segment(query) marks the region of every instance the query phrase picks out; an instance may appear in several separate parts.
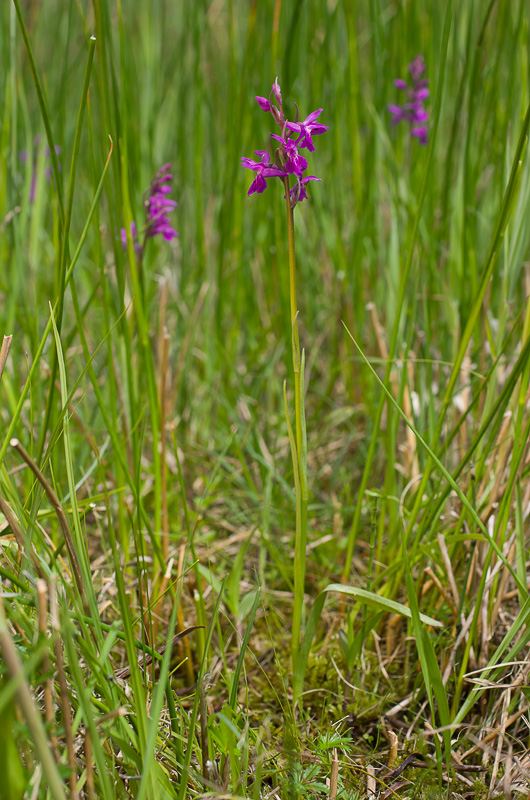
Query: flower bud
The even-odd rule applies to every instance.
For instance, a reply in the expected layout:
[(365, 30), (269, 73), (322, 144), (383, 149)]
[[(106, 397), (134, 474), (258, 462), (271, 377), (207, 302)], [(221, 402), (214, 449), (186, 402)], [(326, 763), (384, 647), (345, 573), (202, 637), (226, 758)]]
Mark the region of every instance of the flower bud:
[(270, 109), (271, 112), (274, 119), (277, 124), (281, 125), (283, 122), (283, 115), (281, 111), (275, 105), (271, 104)]

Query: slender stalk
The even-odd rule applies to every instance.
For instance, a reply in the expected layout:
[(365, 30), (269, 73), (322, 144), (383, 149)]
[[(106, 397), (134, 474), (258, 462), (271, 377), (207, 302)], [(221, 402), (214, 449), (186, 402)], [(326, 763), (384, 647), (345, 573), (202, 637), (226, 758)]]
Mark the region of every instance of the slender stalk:
[[(55, 728), (53, 697), (53, 681), (50, 675), (50, 659), (48, 650), (45, 650), (43, 655), (42, 664), (42, 670), (44, 686), (44, 701), (45, 717), (49, 732), (49, 737), (50, 747), (56, 761), (59, 762), (59, 755), (57, 739), (54, 728)], [(36, 582), (37, 597), (38, 623), (39, 634), (44, 640), (47, 636), (47, 600), (48, 586), (45, 580), (39, 578)]]
[(11, 345), (13, 337), (12, 335), (4, 335), (1, 347), (0, 348), (0, 378), (1, 378), (7, 359)]
[(294, 230), (294, 220), (293, 209), (291, 205), (289, 183), (289, 178), (287, 175), (283, 180), (286, 193), (287, 225), (288, 237), (289, 271), (290, 307), (292, 333), (292, 343), (293, 365), (295, 380), (295, 406), (296, 428), (296, 441), (298, 454), (300, 454), (302, 448), (300, 418), (300, 353), (298, 327), (297, 317), (298, 313), (296, 291), (296, 264)]
[[(303, 373), (304, 357), (300, 355), (298, 328), (298, 313), (296, 293), (296, 268), (293, 209), (291, 204), (288, 175), (283, 180), (285, 188), (287, 219), (289, 266), (290, 307), (292, 331), (292, 349), (295, 390), (295, 417), (296, 439), (290, 434), (290, 439), (295, 477), (296, 513), (294, 570), (294, 601), (291, 650), (293, 668), (297, 658), (302, 628), (302, 616), (304, 603), (305, 566), (307, 534), (307, 456), (303, 386)], [(287, 405), (286, 414), (288, 419)]]

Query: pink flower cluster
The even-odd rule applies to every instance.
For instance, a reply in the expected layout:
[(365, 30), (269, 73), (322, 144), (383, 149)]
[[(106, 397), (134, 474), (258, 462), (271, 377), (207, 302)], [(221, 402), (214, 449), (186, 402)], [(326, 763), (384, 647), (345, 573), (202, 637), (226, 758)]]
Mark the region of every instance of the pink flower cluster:
[[(170, 172), (171, 166), (168, 162), (157, 173), (151, 182), (150, 187), (146, 193), (144, 203), (146, 218), (146, 224), (144, 233), (145, 239), (161, 234), (166, 241), (170, 241), (179, 234), (171, 224), (168, 216), (178, 205), (176, 201), (169, 199), (168, 195), (172, 190), (170, 184), (173, 176)], [(141, 252), (142, 248), (137, 238), (137, 228), (134, 220), (130, 227), (131, 238), (133, 239), (134, 247), (137, 252)], [(126, 228), (121, 228), (121, 239), (123, 250), (127, 248), (127, 237)]]
[(393, 82), (397, 88), (406, 93), (407, 99), (403, 105), (388, 105), (388, 110), (393, 116), (391, 124), (395, 125), (404, 119), (411, 124), (411, 135), (417, 138), (421, 145), (427, 145), (428, 123), (429, 114), (423, 105), (429, 96), (428, 80), (423, 77), (426, 68), (423, 57), (419, 54), (408, 67), (413, 83), (412, 88), (403, 79), (397, 79)]
[(291, 207), (307, 198), (306, 186), (309, 181), (320, 181), (321, 179), (314, 176), (303, 176), (309, 165), (305, 157), (298, 150), (305, 148), (312, 153), (315, 149), (312, 136), (321, 134), (328, 130), (328, 126), (316, 122), (323, 109), (312, 112), (302, 123), (298, 118), (298, 107), (295, 121), (291, 122), (284, 117), (280, 87), (276, 78), (268, 98), (256, 96), (256, 100), (263, 111), (271, 113), (275, 122), (280, 126), (281, 131), (280, 135), (270, 133), (271, 137), (280, 143), (276, 151), (276, 161), (272, 164), (269, 152), (258, 150), (254, 151), (260, 158), (260, 162), (246, 157), (241, 159), (242, 166), (257, 172), (247, 194), (263, 193), (267, 185), (266, 179), (270, 177), (284, 178), (293, 175), (296, 181), (290, 192)]

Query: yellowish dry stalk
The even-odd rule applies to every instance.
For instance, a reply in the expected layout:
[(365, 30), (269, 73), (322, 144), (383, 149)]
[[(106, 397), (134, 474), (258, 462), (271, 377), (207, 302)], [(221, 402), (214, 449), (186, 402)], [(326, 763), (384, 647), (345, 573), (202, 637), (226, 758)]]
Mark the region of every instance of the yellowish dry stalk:
[[(46, 649), (43, 656), (42, 663), (42, 670), (44, 674), (48, 675), (44, 682), (44, 699), (45, 715), (51, 747), (56, 761), (59, 760), (58, 744), (55, 732), (54, 706), (53, 699), (53, 682), (50, 674), (50, 661), (48, 649)], [(36, 583), (37, 595), (37, 607), (39, 632), (42, 637), (46, 637), (48, 624), (47, 623), (47, 602), (48, 586), (45, 580), (38, 579)]]
[(337, 796), (338, 785), (339, 763), (338, 756), (336, 747), (333, 750), (330, 774), (329, 785), (329, 800), (335, 800)]
[(12, 343), (13, 337), (12, 335), (4, 335), (1, 348), (0, 349), (0, 379), (1, 379), (5, 365), (7, 361), (8, 354)]
[(162, 523), (162, 532), (161, 541), (163, 560), (167, 560), (169, 544), (169, 520), (167, 494), (167, 475), (166, 442), (165, 428), (166, 420), (166, 399), (167, 389), (169, 344), (170, 338), (168, 332), (164, 329), (163, 337), (161, 342), (162, 346), (160, 372), (159, 399), (160, 404), (161, 460), (162, 469), (161, 476)]

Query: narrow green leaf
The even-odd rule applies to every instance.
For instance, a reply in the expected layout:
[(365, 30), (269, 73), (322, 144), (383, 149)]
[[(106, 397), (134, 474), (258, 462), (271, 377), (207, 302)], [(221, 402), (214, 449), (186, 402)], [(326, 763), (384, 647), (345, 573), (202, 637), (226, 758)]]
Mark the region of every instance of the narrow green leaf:
[(507, 560), (499, 547), (488, 531), (467, 497), (462, 491), (446, 468), (409, 420), (387, 387), (379, 377), (355, 339), (343, 323), (347, 332), (364, 361), (388, 398), (412, 432), (428, 453), (434, 463), (455, 492), (472, 517), (475, 523), (480, 529), (491, 547), (509, 571), (520, 590), (526, 591), (526, 587), (515, 573), (512, 566)]
[[(295, 702), (299, 699), (303, 689), (303, 683), (310, 650), (328, 593), (338, 593), (350, 596), (374, 608), (391, 613), (399, 614), (411, 620), (411, 612), (408, 607), (394, 600), (381, 596), (358, 587), (341, 585), (335, 583), (327, 586), (316, 598), (311, 609), (300, 648), (294, 664), (293, 685), (293, 698)], [(435, 627), (443, 627), (443, 623), (421, 613), (420, 618), (423, 624)]]

